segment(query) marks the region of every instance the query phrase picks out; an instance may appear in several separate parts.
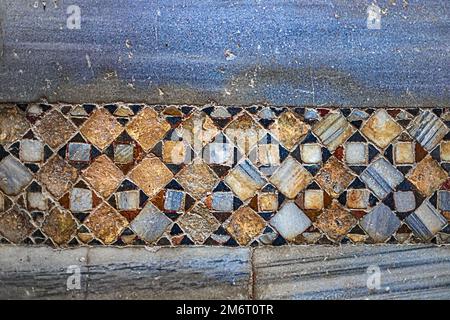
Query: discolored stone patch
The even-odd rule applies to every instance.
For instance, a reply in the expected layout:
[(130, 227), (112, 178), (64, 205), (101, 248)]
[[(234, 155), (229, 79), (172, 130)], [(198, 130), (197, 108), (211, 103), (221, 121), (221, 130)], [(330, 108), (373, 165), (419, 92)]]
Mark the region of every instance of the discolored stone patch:
[(49, 214), (46, 218), (42, 226), (43, 232), (48, 236), (58, 245), (62, 245), (68, 243), (71, 239), (77, 229), (77, 225), (74, 219), (71, 214), (67, 211), (63, 211), (55, 207)]
[(281, 192), (289, 198), (292, 199), (310, 183), (313, 179), (312, 175), (297, 161), (293, 158), (288, 158), (283, 163), (270, 179), (270, 182), (276, 186)]
[(210, 212), (208, 208), (202, 203), (198, 203), (190, 212), (184, 214), (178, 221), (179, 225), (188, 234), (196, 244), (203, 244), (206, 240), (220, 225), (220, 224), (214, 217)]
[(357, 221), (350, 212), (343, 207), (335, 200), (334, 200), (329, 208), (326, 208), (316, 221), (315, 226), (324, 232), (330, 239), (334, 241), (338, 241), (342, 239), (350, 230), (357, 222)]
[(395, 138), (402, 132), (402, 127), (392, 119), (392, 117), (383, 109), (379, 109), (373, 114), (365, 124), (361, 130), (361, 132), (375, 144), (383, 149), (387, 147), (391, 142)]
[(354, 179), (355, 177), (347, 167), (335, 157), (331, 157), (328, 161), (322, 168), (315, 178), (318, 184), (330, 195), (335, 198), (339, 197), (340, 194), (343, 193), (350, 184)]
[(306, 136), (310, 129), (309, 125), (305, 123), (300, 119), (293, 113), (289, 111), (282, 114), (274, 123), (270, 128), (271, 131), (287, 149), (292, 150), (300, 140)]
[(70, 165), (64, 160), (58, 156), (55, 156), (46, 163), (39, 173), (38, 178), (51, 194), (57, 199), (58, 199), (69, 190), (76, 181), (78, 177), (78, 173), (76, 169)]
[(83, 178), (98, 192), (105, 198), (110, 196), (115, 190), (119, 185), (124, 176), (122, 172), (106, 155), (102, 155), (94, 161), (92, 165), (85, 171), (83, 173)]
[(207, 164), (202, 161), (195, 160), (195, 162), (185, 167), (176, 177), (178, 181), (188, 193), (197, 199), (201, 199), (211, 192), (213, 188), (219, 180), (217, 176)]
[(36, 126), (36, 130), (38, 134), (42, 139), (46, 143), (51, 147), (55, 149), (62, 145), (77, 132), (75, 125), (69, 120), (64, 117), (59, 111), (53, 110), (44, 116), (41, 120)]
[(32, 233), (35, 228), (31, 222), (31, 218), (27, 214), (25, 211), (21, 210), (17, 207), (14, 207), (13, 209), (0, 215), (0, 234), (6, 238), (13, 243), (17, 244), (21, 243), (24, 239)]
[(21, 138), (27, 131), (30, 127), (30, 125), (26, 118), (25, 113), (18, 108), (14, 106), (7, 106), (9, 105), (0, 107), (0, 144), (5, 144), (13, 142)]
[(417, 188), (424, 196), (429, 196), (443, 184), (448, 177), (447, 173), (440, 166), (431, 156), (427, 156), (411, 171), (407, 177)]
[(266, 225), (265, 221), (253, 210), (249, 207), (242, 207), (233, 214), (230, 219), (226, 225), (226, 229), (234, 238), (240, 245), (246, 245), (254, 238), (261, 233), (262, 230)]
[(85, 221), (85, 225), (91, 230), (94, 236), (100, 240), (105, 244), (112, 244), (117, 238), (120, 234), (123, 229), (128, 225), (128, 221), (113, 208), (109, 204), (103, 203), (102, 205), (89, 215)]
[(151, 156), (146, 158), (137, 166), (133, 169), (129, 176), (148, 196), (152, 196), (165, 186), (173, 177), (173, 173), (163, 164), (159, 158)]
[(30, 172), (25, 166), (12, 156), (8, 156), (0, 162), (0, 189), (5, 193), (9, 195), (17, 195), (25, 186), (31, 182), (33, 176)]
[(89, 119), (85, 122), (80, 131), (86, 138), (90, 142), (100, 149), (102, 150), (112, 143), (119, 135), (123, 131), (123, 127), (118, 123), (114, 116), (111, 115), (107, 110), (102, 108), (103, 109), (97, 109)]

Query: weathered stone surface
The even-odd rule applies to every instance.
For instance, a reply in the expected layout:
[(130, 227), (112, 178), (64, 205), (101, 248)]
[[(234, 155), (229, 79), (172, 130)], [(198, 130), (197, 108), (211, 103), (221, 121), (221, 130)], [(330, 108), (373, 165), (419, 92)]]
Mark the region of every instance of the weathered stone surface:
[(404, 179), (403, 174), (392, 165), (384, 158), (379, 158), (369, 165), (365, 171), (360, 175), (361, 179), (379, 198), (383, 199), (399, 185)]
[(333, 112), (335, 113), (330, 113), (323, 119), (314, 126), (313, 131), (328, 148), (333, 151), (342, 144), (352, 135), (355, 130), (342, 114), (338, 112)]
[(289, 111), (282, 114), (274, 123), (270, 128), (273, 133), (278, 139), (287, 149), (291, 150), (299, 143), (302, 138), (306, 136), (310, 129), (309, 125), (300, 120), (293, 112), (289, 112)]
[(209, 168), (207, 164), (197, 159), (193, 163), (187, 166), (179, 172), (176, 177), (180, 184), (183, 186), (184, 190), (197, 199), (201, 199), (208, 194), (212, 190), (219, 180), (216, 174)]
[(265, 134), (265, 130), (249, 115), (246, 112), (231, 122), (227, 127), (225, 131), (226, 135), (230, 138), (232, 143), (239, 147), (239, 148), (243, 154), (248, 155), (252, 149), (263, 136)]
[(111, 114), (107, 110), (102, 108), (103, 109), (97, 109), (94, 113), (84, 124), (80, 131), (90, 142), (100, 149), (103, 149), (112, 143), (117, 136), (123, 131), (123, 128)]
[(270, 224), (275, 227), (278, 232), (287, 240), (293, 240), (299, 235), (304, 232), (307, 228), (311, 226), (311, 221), (304, 213), (295, 203), (291, 202), (286, 202), (283, 206), (274, 217), (270, 220)]
[[(253, 256), (254, 260), (255, 280), (254, 299), (384, 299), (388, 300), (403, 299), (449, 299), (448, 282), (450, 278), (450, 246), (405, 246), (387, 245), (369, 246), (365, 245), (357, 246), (344, 245), (339, 247), (331, 246), (294, 246), (279, 248), (268, 247), (256, 249)], [(380, 273), (380, 288), (373, 286), (373, 275), (379, 269)]]
[(443, 141), (441, 144), (441, 153), (440, 155), (442, 160), (450, 162), (450, 141)]
[(225, 179), (225, 181), (230, 187), (233, 191), (242, 201), (246, 201), (255, 195), (257, 191), (265, 185), (266, 181), (261, 175), (258, 171), (248, 160), (244, 160), (231, 171)]
[(308, 184), (312, 181), (313, 177), (298, 161), (291, 157), (288, 157), (273, 175), (270, 179), (270, 182), (276, 186), (281, 192), (289, 198), (292, 199), (301, 191), (306, 188)]
[(414, 233), (425, 241), (430, 239), (445, 226), (448, 222), (436, 209), (427, 199), (414, 212), (405, 219), (406, 224), (412, 229)]
[(401, 224), (400, 220), (397, 217), (385, 204), (381, 203), (367, 214), (363, 218), (360, 222), (360, 225), (375, 242), (384, 242), (397, 231)]
[(415, 157), (414, 150), (415, 150), (414, 145), (412, 142), (399, 142), (394, 145), (394, 156), (396, 164), (410, 164), (414, 163), (415, 159)]
[(198, 203), (192, 210), (184, 214), (178, 221), (180, 226), (192, 239), (196, 244), (200, 244), (204, 243), (207, 238), (215, 231), (216, 231), (220, 224), (214, 217), (210, 212), (208, 208), (202, 203)]
[(331, 157), (327, 162), (321, 169), (317, 175), (315, 179), (326, 192), (333, 197), (336, 198), (343, 192), (346, 190), (346, 189), (355, 178), (349, 169), (335, 157)]
[(47, 162), (39, 172), (38, 177), (39, 181), (44, 184), (44, 185), (50, 193), (58, 199), (65, 193), (69, 190), (71, 186), (75, 183), (78, 177), (78, 171), (70, 165), (64, 160), (58, 156), (55, 156)]
[(131, 228), (136, 234), (149, 243), (152, 243), (158, 239), (164, 232), (172, 222), (172, 221), (150, 202), (142, 209), (142, 210), (136, 218), (132, 222), (130, 225)]
[(347, 233), (350, 229), (356, 225), (357, 221), (349, 211), (344, 208), (335, 200), (334, 200), (331, 206), (323, 211), (319, 216), (315, 222), (315, 226), (324, 232), (330, 239), (334, 241), (338, 241), (342, 239)]
[(169, 170), (159, 158), (151, 156), (146, 158), (138, 165), (132, 170), (129, 176), (148, 196), (152, 196), (165, 186), (173, 177), (173, 173)]
[(226, 225), (226, 229), (240, 245), (246, 245), (253, 239), (260, 234), (266, 225), (265, 221), (253, 210), (249, 207), (242, 207), (235, 212), (234, 212), (230, 219)]
[(33, 176), (25, 166), (12, 156), (8, 156), (0, 162), (0, 189), (5, 193), (9, 195), (16, 195), (27, 185), (31, 182)]
[(19, 154), (22, 161), (27, 162), (37, 163), (42, 161), (44, 157), (44, 144), (40, 141), (36, 140), (24, 139), (20, 141), (20, 150)]
[(58, 148), (70, 139), (77, 131), (77, 130), (73, 123), (64, 117), (59, 111), (54, 110), (49, 113), (45, 115), (37, 125), (36, 130), (38, 134), (42, 139), (46, 143), (53, 148)]
[(443, 121), (433, 113), (428, 110), (424, 110), (415, 118), (408, 130), (412, 137), (414, 137), (422, 146), (426, 150), (430, 152), (436, 147), (443, 138), (449, 131), (449, 130)]
[(119, 185), (124, 176), (122, 172), (106, 155), (101, 155), (103, 156), (98, 157), (87, 170), (83, 172), (83, 178), (98, 192), (105, 198), (111, 195), (116, 189)]
[(208, 143), (220, 132), (211, 119), (206, 114), (197, 111), (192, 114), (188, 119), (183, 122), (179, 131), (180, 131), (183, 138), (186, 141), (193, 147), (194, 151), (198, 152)]
[(420, 162), (417, 165), (414, 169), (410, 171), (407, 177), (417, 188), (422, 194), (426, 196), (430, 196), (436, 190), (441, 186), (448, 177), (447, 173), (440, 166), (431, 156), (428, 156)]
[(364, 209), (368, 207), (369, 205), (369, 200), (370, 194), (369, 190), (365, 189), (352, 189), (347, 191), (347, 206), (351, 209)]
[(124, 228), (128, 225), (128, 221), (113, 208), (104, 202), (102, 205), (95, 210), (89, 215), (85, 221), (85, 225), (89, 228), (96, 237), (106, 244), (110, 244), (114, 242)]
[(57, 245), (61, 245), (65, 244), (70, 241), (77, 228), (77, 225), (71, 214), (69, 212), (60, 210), (59, 208), (54, 208), (49, 214), (46, 218), (43, 224), (42, 228), (43, 232), (51, 238)]
[(158, 141), (163, 138), (165, 134), (169, 131), (170, 127), (169, 123), (163, 119), (159, 118), (158, 113), (150, 108), (145, 108), (127, 125), (126, 130), (129, 135), (138, 142), (145, 151), (151, 150)]
[(402, 127), (392, 119), (392, 117), (383, 109), (378, 109), (376, 113), (372, 115), (360, 131), (375, 144), (383, 149), (388, 146), (390, 142), (398, 136), (402, 131)]
[(6, 105), (0, 108), (0, 144), (5, 144), (10, 143), (17, 140), (24, 135), (30, 126), (25, 116), (24, 112), (13, 106)]
[(31, 219), (25, 211), (21, 210), (18, 207), (14, 207), (13, 209), (0, 215), (0, 234), (6, 238), (13, 243), (19, 244), (28, 236), (30, 235), (35, 228), (31, 222)]

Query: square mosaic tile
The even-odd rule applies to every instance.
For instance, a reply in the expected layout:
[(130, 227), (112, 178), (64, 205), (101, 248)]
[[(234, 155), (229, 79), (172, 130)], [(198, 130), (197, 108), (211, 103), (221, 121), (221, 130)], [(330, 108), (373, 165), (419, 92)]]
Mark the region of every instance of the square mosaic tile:
[(0, 243), (27, 244), (42, 244), (61, 247), (87, 245), (147, 245), (168, 246), (189, 245), (250, 246), (298, 244), (385, 243), (446, 243), (450, 237), (450, 108), (418, 108), (326, 108), (278, 107), (255, 105), (246, 107), (202, 106), (152, 106), (120, 103), (104, 105), (25, 104), (0, 106)]

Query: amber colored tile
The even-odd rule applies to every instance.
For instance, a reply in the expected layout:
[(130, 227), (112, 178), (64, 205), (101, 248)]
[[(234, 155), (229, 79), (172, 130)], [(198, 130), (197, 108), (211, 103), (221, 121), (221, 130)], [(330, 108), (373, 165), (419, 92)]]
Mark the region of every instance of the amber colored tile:
[(102, 155), (95, 160), (88, 169), (83, 172), (83, 178), (99, 193), (106, 198), (110, 196), (114, 192), (121, 182), (124, 176), (121, 170), (114, 164), (112, 160), (105, 155)]
[(62, 245), (68, 243), (72, 238), (77, 229), (77, 225), (74, 219), (71, 214), (67, 211), (63, 211), (58, 208), (54, 208), (45, 219), (44, 224), (43, 222), (42, 230), (46, 235), (52, 239), (54, 243), (58, 245)]
[(92, 232), (95, 236), (105, 244), (111, 244), (115, 241), (122, 231), (128, 224), (128, 221), (114, 209), (106, 203), (104, 203), (100, 206), (88, 216), (84, 223)]
[(231, 122), (226, 128), (225, 133), (236, 146), (246, 155), (250, 154), (249, 153), (258, 142), (262, 138), (266, 132), (263, 127), (256, 122), (249, 114), (243, 113)]
[(187, 141), (193, 148), (197, 153), (208, 143), (212, 141), (212, 140), (220, 131), (211, 119), (204, 112), (196, 111), (187, 119), (183, 122), (178, 130), (184, 141)]
[(224, 180), (226, 183), (239, 198), (243, 201), (245, 201), (253, 197), (259, 189), (260, 189), (266, 184), (266, 180), (262, 178), (262, 177), (258, 170), (246, 159), (237, 166), (228, 174)]
[(203, 244), (210, 235), (219, 228), (220, 224), (211, 213), (207, 207), (203, 204), (199, 202), (190, 212), (186, 213), (179, 218), (178, 222), (181, 228), (193, 239), (196, 244)]
[(369, 205), (369, 200), (370, 192), (366, 189), (353, 189), (347, 191), (347, 206), (352, 209), (364, 209), (368, 207)]
[(315, 226), (324, 232), (328, 237), (334, 241), (339, 241), (342, 237), (346, 235), (349, 230), (357, 223), (357, 221), (350, 212), (340, 205), (336, 199), (329, 208), (325, 209), (321, 215), (316, 219)]
[(124, 128), (117, 122), (116, 118), (112, 115), (106, 110), (107, 109), (102, 108), (95, 111), (83, 125), (80, 131), (86, 138), (90, 142), (100, 149), (102, 150), (109, 145), (120, 135)]
[(140, 144), (143, 149), (147, 152), (151, 150), (166, 134), (171, 128), (169, 123), (164, 119), (160, 117), (157, 112), (150, 108), (145, 108), (135, 117), (132, 120), (126, 127), (127, 133)]
[(167, 184), (173, 178), (173, 174), (164, 164), (159, 158), (153, 156), (149, 156), (141, 161), (131, 172), (129, 176), (135, 183), (138, 187), (142, 189), (147, 196), (153, 196)]
[(307, 210), (318, 210), (323, 209), (324, 205), (324, 192), (321, 190), (305, 190), (304, 195), (304, 203), (303, 208)]
[(309, 133), (310, 126), (297, 117), (294, 113), (289, 111), (284, 113), (270, 126), (270, 130), (287, 149), (292, 150), (300, 141), (303, 138)]
[(180, 171), (177, 176), (177, 181), (183, 186), (184, 190), (192, 196), (197, 199), (201, 199), (213, 190), (214, 186), (218, 183), (219, 179), (215, 174), (209, 167), (209, 166), (202, 161), (195, 160), (195, 162), (187, 166)]
[(427, 156), (413, 169), (411, 170), (407, 176), (408, 180), (412, 182), (423, 195), (428, 196), (432, 195), (446, 180), (448, 176), (446, 172), (431, 156)]
[(0, 144), (2, 145), (13, 142), (19, 139), (26, 133), (30, 126), (29, 122), (26, 118), (25, 113), (18, 108), (13, 106), (2, 106), (0, 109)]
[(46, 143), (51, 147), (55, 149), (64, 144), (77, 132), (77, 130), (74, 124), (63, 116), (59, 111), (54, 110), (44, 116), (41, 120), (36, 126), (36, 130), (38, 134), (42, 139)]
[(24, 239), (32, 233), (35, 228), (31, 222), (30, 218), (26, 212), (15, 207), (10, 211), (6, 212), (0, 215), (0, 234), (7, 239), (13, 243), (17, 244), (21, 243)]
[(258, 196), (258, 203), (259, 211), (268, 212), (272, 212), (277, 210), (278, 208), (278, 195), (274, 193), (260, 193)]
[(266, 225), (265, 221), (258, 215), (255, 211), (248, 207), (242, 207), (235, 212), (234, 212), (227, 224), (226, 229), (235, 240), (241, 245), (247, 245), (251, 240), (257, 236), (262, 232)]
[(397, 142), (394, 146), (394, 155), (395, 163), (398, 164), (410, 164), (414, 163), (415, 159), (414, 149), (414, 143), (410, 142)]
[(165, 163), (176, 164), (181, 164), (185, 162), (187, 155), (186, 150), (187, 152), (187, 148), (186, 144), (182, 141), (165, 141), (163, 147), (163, 151), (162, 158)]
[(449, 161), (450, 163), (450, 141), (442, 141), (441, 144), (441, 157), (442, 161)]
[(330, 195), (335, 198), (339, 197), (340, 194), (346, 190), (346, 189), (355, 178), (351, 172), (344, 164), (334, 157), (331, 157), (325, 165), (324, 165), (316, 176), (316, 180), (323, 189)]
[(42, 183), (53, 196), (58, 199), (67, 192), (76, 181), (78, 177), (78, 173), (76, 169), (66, 162), (65, 160), (58, 156), (56, 156), (51, 159), (43, 166), (39, 172), (38, 176), (38, 180)]
[(404, 129), (383, 109), (378, 109), (369, 119), (365, 124), (361, 130), (361, 132), (375, 144), (381, 148), (386, 148)]

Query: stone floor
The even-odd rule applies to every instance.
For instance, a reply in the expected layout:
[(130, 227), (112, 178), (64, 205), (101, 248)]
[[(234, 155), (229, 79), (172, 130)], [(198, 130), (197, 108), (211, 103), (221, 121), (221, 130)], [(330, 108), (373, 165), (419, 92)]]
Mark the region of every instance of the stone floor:
[(95, 105), (63, 105), (0, 105), (0, 243), (35, 244), (64, 247), (90, 245), (148, 245), (167, 246), (190, 245), (227, 246), (265, 246), (291, 244), (396, 243), (448, 243), (450, 239), (450, 178), (450, 109), (330, 108), (279, 108), (263, 106), (236, 107), (204, 106), (150, 106), (125, 104)]

